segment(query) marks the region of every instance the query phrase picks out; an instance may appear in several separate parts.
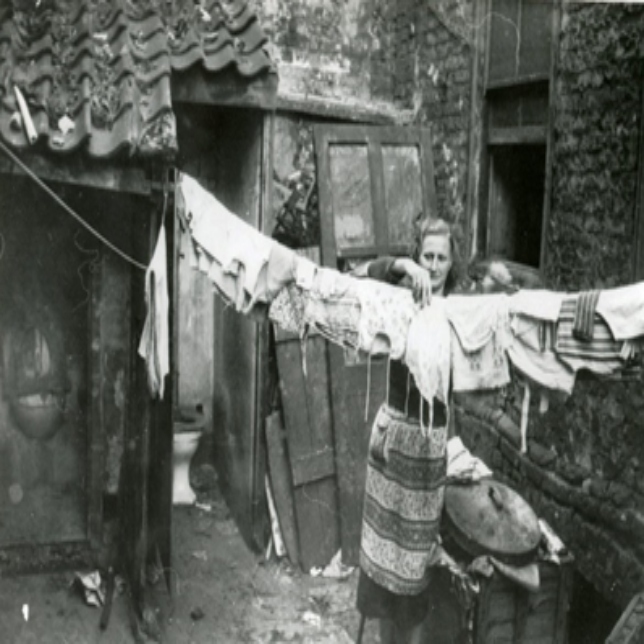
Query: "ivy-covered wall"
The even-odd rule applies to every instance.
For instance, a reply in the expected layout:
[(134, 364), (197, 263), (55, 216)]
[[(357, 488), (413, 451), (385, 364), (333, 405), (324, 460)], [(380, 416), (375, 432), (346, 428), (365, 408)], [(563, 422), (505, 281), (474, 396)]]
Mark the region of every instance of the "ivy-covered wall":
[[(637, 175), (641, 161), (638, 156), (641, 125), (644, 49), (644, 6), (637, 4), (572, 4), (564, 4), (559, 45), (558, 71), (553, 88), (555, 98), (552, 209), (547, 232), (545, 276), (550, 289), (579, 291), (590, 288), (608, 288), (632, 282), (636, 221)], [(530, 435), (557, 454), (556, 472), (574, 488), (572, 494), (585, 501), (577, 508), (570, 500), (568, 510), (609, 533), (613, 546), (602, 546), (599, 539), (590, 547), (584, 530), (567, 530), (585, 575), (608, 597), (624, 603), (644, 584), (643, 520), (644, 516), (644, 402), (641, 377), (629, 382), (580, 382), (568, 402), (553, 405), (546, 416), (535, 414)], [(560, 519), (561, 529), (575, 524)]]
[(555, 99), (555, 137), (553, 171), (552, 212), (547, 233), (547, 281), (552, 288), (578, 290), (584, 288), (610, 287), (631, 281), (635, 218), (636, 183), (643, 79), (642, 74), (644, 55), (644, 7), (640, 4), (575, 4), (565, 4), (560, 34), (558, 71), (553, 88)]
[[(551, 211), (546, 233), (546, 262), (544, 271), (548, 289), (574, 292), (594, 288), (608, 288), (632, 282), (637, 218), (636, 208), (642, 102), (644, 47), (644, 6), (639, 4), (563, 3), (557, 51), (557, 71), (550, 88), (554, 98), (554, 133)], [(548, 412), (539, 414), (539, 396), (534, 396), (529, 418), (529, 448), (527, 454), (520, 454), (518, 432), (522, 391), (519, 387), (504, 396), (491, 396), (484, 404), (475, 396), (463, 402), (459, 411), (460, 425), (470, 445), (486, 458), (499, 474), (512, 482), (554, 526), (575, 555), (577, 569), (609, 600), (622, 607), (644, 586), (644, 402), (642, 378), (612, 382), (584, 379), (577, 382), (573, 395), (565, 401), (551, 398)]]

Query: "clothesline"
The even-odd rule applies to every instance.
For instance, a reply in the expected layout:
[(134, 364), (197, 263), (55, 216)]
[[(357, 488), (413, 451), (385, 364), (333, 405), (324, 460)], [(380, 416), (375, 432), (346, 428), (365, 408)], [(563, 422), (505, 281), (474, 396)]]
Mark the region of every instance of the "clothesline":
[(147, 266), (139, 262), (128, 255), (116, 246), (90, 225), (52, 190), (23, 162), (0, 141), (0, 149), (17, 165), (42, 189), (71, 216), (110, 249), (125, 260), (134, 266), (144, 271), (147, 270)]

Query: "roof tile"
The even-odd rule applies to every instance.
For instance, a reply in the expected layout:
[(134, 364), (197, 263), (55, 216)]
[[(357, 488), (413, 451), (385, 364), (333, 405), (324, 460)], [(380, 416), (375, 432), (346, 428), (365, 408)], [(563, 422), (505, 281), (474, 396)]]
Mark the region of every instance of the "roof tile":
[(14, 90), (18, 86), (26, 99), (40, 142), (54, 152), (67, 152), (84, 145), (92, 157), (108, 157), (123, 149), (129, 154), (153, 155), (174, 153), (177, 147), (170, 78), (200, 63), (211, 75), (231, 66), (242, 76), (248, 78), (275, 71), (265, 48), (267, 39), (248, 0), (109, 0), (0, 0), (0, 136), (14, 147), (25, 148), (28, 144)]

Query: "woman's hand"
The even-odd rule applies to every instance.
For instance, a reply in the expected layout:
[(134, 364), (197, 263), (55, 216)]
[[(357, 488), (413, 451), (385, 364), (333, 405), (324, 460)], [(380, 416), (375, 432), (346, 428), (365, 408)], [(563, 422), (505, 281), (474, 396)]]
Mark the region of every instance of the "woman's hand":
[(431, 301), (432, 293), (432, 286), (429, 271), (422, 267), (412, 260), (407, 258), (398, 258), (395, 263), (396, 272), (409, 277), (411, 284), (414, 300), (419, 303), (424, 307), (428, 305)]

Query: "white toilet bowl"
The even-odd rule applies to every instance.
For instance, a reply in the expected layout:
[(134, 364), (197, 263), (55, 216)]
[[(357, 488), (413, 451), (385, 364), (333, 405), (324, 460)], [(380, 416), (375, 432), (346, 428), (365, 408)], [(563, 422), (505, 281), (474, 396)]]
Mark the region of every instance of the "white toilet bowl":
[(202, 432), (200, 431), (186, 431), (174, 433), (173, 446), (173, 505), (191, 505), (195, 503), (196, 499), (196, 495), (191, 487), (189, 477), (191, 461), (197, 449)]

